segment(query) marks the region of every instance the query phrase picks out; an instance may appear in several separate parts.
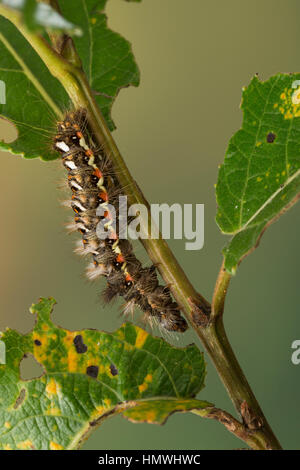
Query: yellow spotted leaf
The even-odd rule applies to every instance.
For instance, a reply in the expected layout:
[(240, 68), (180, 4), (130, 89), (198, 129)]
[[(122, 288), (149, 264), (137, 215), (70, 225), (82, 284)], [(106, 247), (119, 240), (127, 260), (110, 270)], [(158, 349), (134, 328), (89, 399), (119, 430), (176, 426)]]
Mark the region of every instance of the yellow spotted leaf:
[[(55, 301), (51, 299), (41, 299), (38, 304), (32, 306), (31, 311), (36, 317), (36, 322), (32, 331), (25, 335), (13, 330), (7, 329), (0, 339), (6, 350), (6, 362), (0, 365), (0, 450), (20, 449), (24, 450), (41, 449), (57, 450), (78, 448), (96, 426), (100, 424), (105, 417), (123, 413), (126, 418), (135, 421), (163, 424), (171, 413), (177, 411), (204, 410), (213, 406), (208, 403), (194, 398), (204, 385), (205, 366), (202, 354), (194, 344), (183, 348), (175, 348), (162, 339), (152, 336), (142, 329), (129, 323), (122, 325), (117, 331), (110, 333), (94, 330), (71, 331), (55, 325), (50, 318)], [(40, 377), (29, 380), (21, 380), (20, 375), (20, 363), (24, 355), (32, 354), (45, 371)]]
[(231, 235), (231, 239), (223, 251), (226, 271), (234, 274), (239, 263), (249, 253), (256, 248), (264, 231), (300, 199), (300, 74), (278, 74), (263, 82), (255, 76), (248, 87), (244, 89), (242, 102), (243, 118), (242, 128), (233, 136), (229, 143), (224, 162), (220, 167), (216, 192), (218, 207), (216, 220), (222, 232)]

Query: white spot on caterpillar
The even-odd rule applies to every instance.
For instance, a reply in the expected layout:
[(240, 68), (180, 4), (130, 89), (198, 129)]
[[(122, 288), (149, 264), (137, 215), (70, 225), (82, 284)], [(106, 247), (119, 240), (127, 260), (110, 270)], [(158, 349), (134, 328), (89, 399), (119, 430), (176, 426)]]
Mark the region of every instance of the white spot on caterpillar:
[(69, 160), (65, 161), (65, 165), (71, 169), (71, 170), (75, 170), (77, 168), (74, 162), (72, 161), (67, 161)]
[(66, 143), (62, 141), (60, 141), (56, 143), (56, 147), (60, 150), (64, 152), (68, 152), (70, 149)]
[(74, 187), (79, 190), (82, 191), (83, 188), (76, 182), (72, 180), (70, 184), (71, 184), (72, 187)]
[(86, 211), (86, 209), (79, 201), (75, 200), (71, 202), (82, 211)]

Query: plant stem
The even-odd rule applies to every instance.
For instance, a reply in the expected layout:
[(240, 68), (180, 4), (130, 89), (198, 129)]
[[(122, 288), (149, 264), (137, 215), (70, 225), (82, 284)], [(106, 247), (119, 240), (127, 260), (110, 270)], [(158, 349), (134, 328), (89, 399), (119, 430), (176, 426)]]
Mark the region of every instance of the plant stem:
[(258, 432), (254, 433), (249, 430), (245, 424), (238, 421), (232, 415), (225, 411), (214, 407), (202, 410), (196, 409), (191, 412), (202, 417), (203, 418), (214, 419), (216, 420), (226, 427), (227, 430), (243, 441), (248, 444), (248, 446), (254, 450), (265, 450), (267, 445), (264, 434)]
[[(210, 304), (203, 296), (196, 291), (189, 280), (165, 241), (161, 238), (155, 240), (149, 237), (141, 240), (150, 258), (157, 267), (164, 280), (169, 286), (176, 300), (204, 345), (216, 368), (238, 412), (241, 416), (251, 438), (245, 440), (252, 448), (269, 449), (281, 449), (280, 444), (271, 429), (239, 365), (228, 340), (224, 329), (222, 317), (226, 293), (231, 276), (222, 267), (218, 279), (213, 300), (212, 313), (210, 317)], [(144, 204), (149, 210), (149, 204), (145, 199), (140, 189), (130, 173), (119, 151), (95, 100), (84, 73), (78, 65), (80, 60), (70, 63), (56, 52), (43, 38), (27, 29), (22, 22), (20, 13), (0, 5), (0, 13), (12, 22), (17, 27), (45, 63), (52, 74), (59, 80), (66, 90), (75, 107), (82, 107), (87, 110), (89, 122), (96, 142), (103, 146), (114, 164), (120, 183), (128, 197), (130, 203)], [(143, 235), (147, 236), (150, 232), (150, 218), (142, 220), (141, 227)]]
[(260, 436), (264, 442), (264, 449), (282, 449), (278, 441), (265, 417), (247, 380), (239, 364), (228, 340), (223, 324), (223, 320), (220, 316), (217, 321), (211, 324), (204, 330), (204, 334), (200, 336), (205, 347), (215, 366), (218, 373), (226, 388), (229, 395), (247, 427), (253, 430), (253, 434)]
[(223, 260), (219, 273), (216, 283), (212, 303), (211, 320), (216, 320), (219, 316), (223, 316), (225, 301), (226, 296), (229, 285), (231, 278), (231, 274), (227, 272), (224, 266), (224, 260)]
[(210, 356), (215, 358), (214, 363), (217, 370), (236, 408), (240, 413), (244, 421), (249, 427), (264, 428), (265, 433), (269, 441), (268, 445), (275, 449), (280, 448), (280, 444), (274, 435), (238, 362), (227, 337), (224, 326), (223, 319), (224, 306), (228, 288), (232, 276), (225, 269), (223, 260), (216, 283), (212, 304), (211, 321), (207, 328), (205, 337), (208, 341), (205, 348), (209, 351)]

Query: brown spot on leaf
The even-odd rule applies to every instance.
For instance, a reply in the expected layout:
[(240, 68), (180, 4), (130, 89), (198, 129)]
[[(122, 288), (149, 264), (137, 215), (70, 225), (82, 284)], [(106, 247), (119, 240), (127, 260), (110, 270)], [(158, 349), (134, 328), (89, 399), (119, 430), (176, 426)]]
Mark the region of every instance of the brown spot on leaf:
[(83, 339), (81, 335), (77, 335), (74, 339), (73, 342), (75, 346), (76, 352), (79, 354), (85, 353), (87, 350), (87, 346), (83, 343)]
[(114, 364), (111, 364), (110, 367), (111, 374), (114, 376), (118, 375), (118, 370)]
[(24, 400), (26, 395), (26, 391), (23, 387), (20, 391), (19, 396), (17, 398), (15, 403), (13, 407), (15, 410), (19, 407), (20, 407)]
[(97, 378), (99, 369), (98, 366), (88, 366), (86, 370), (86, 374), (89, 376), (93, 378)]
[(272, 133), (274, 132), (269, 132), (271, 133), (268, 133), (267, 137), (267, 141), (268, 143), (272, 143), (274, 142), (276, 138), (276, 134)]

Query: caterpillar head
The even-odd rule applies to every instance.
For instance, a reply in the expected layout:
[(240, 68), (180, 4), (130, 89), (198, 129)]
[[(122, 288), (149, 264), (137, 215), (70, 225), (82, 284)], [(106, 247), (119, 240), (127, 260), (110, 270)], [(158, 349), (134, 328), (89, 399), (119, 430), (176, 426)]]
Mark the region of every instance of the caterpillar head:
[(69, 113), (66, 117), (65, 120), (58, 123), (57, 127), (58, 131), (54, 139), (53, 145), (54, 149), (58, 151), (63, 154), (70, 152), (74, 147), (86, 147), (85, 141), (82, 133), (80, 129), (86, 125), (84, 123), (85, 115), (82, 109), (78, 111)]

